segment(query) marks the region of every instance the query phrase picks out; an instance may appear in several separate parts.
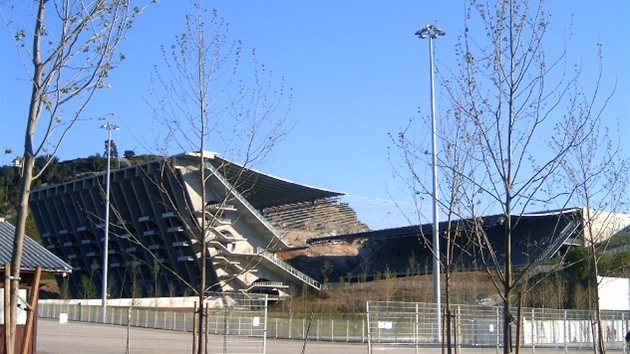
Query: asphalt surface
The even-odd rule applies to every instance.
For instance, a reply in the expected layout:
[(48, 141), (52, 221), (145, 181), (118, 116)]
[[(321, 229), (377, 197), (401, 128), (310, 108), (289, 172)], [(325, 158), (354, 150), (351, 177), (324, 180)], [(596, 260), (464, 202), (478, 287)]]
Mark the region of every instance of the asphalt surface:
[[(159, 353), (192, 353), (192, 334), (188, 332), (133, 327), (129, 328), (123, 326), (78, 322), (69, 322), (61, 325), (57, 320), (39, 319), (38, 320), (37, 339), (37, 354), (106, 353), (152, 354)], [(341, 353), (348, 354), (368, 353), (367, 343), (350, 343), (311, 341), (268, 339), (264, 344), (262, 338), (209, 336), (209, 353), (263, 353), (263, 345), (266, 353), (325, 354)], [(414, 353), (441, 354), (441, 348), (414, 347), (410, 346), (375, 345), (372, 349), (372, 353), (381, 353), (410, 354)], [(592, 349), (573, 347), (565, 351), (565, 348), (537, 348), (522, 348), (521, 353), (551, 354), (570, 353), (592, 353)], [(497, 348), (462, 348), (459, 354), (497, 354)], [(623, 353), (622, 348), (610, 348), (609, 353)]]

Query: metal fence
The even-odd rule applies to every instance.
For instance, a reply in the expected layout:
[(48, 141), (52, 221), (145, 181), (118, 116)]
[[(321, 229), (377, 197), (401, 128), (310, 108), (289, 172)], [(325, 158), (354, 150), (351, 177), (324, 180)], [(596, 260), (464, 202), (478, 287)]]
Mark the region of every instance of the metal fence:
[[(262, 300), (258, 299), (242, 300), (240, 305), (220, 306), (208, 305), (207, 330), (209, 334), (222, 336), (223, 340), (212, 342), (225, 352), (236, 353), (265, 352), (267, 338), (367, 343), (369, 348), (388, 347), (392, 344), (401, 344), (418, 348), (436, 346), (440, 341), (440, 332), (436, 326), (436, 308), (434, 304), (409, 302), (388, 302), (368, 301), (366, 314), (294, 314), (290, 316), (274, 313), (268, 314)], [(568, 353), (573, 349), (592, 347), (597, 334), (595, 330), (593, 313), (587, 311), (525, 308), (523, 312), (522, 344), (533, 352), (539, 347), (558, 348)], [(39, 303), (39, 317), (58, 318), (63, 315), (70, 321), (83, 321), (191, 332), (194, 327), (194, 309), (172, 309), (121, 307), (109, 307), (106, 318), (102, 318), (102, 307), (60, 303)], [(452, 307), (452, 316), (454, 344), (460, 347), (496, 347), (498, 353), (502, 343), (502, 308), (498, 306), (457, 305)], [(608, 348), (625, 349), (624, 335), (629, 329), (630, 313), (603, 311), (602, 318)]]
[[(441, 344), (440, 334), (445, 331), (437, 328), (436, 314), (437, 310), (434, 304), (420, 303), (367, 301), (367, 316), (368, 350), (371, 354), (372, 348), (394, 344), (404, 344), (419, 347)], [(523, 308), (522, 345), (531, 349), (533, 353), (537, 347), (545, 347), (564, 348), (565, 354), (576, 348), (593, 347), (593, 341), (597, 339), (595, 314), (588, 311), (529, 308)], [(453, 344), (460, 347), (496, 347), (498, 353), (503, 341), (503, 320), (502, 307), (494, 306), (457, 305), (452, 308), (451, 319)], [(629, 328), (630, 312), (602, 311), (601, 316), (608, 347), (626, 350), (624, 337)], [(516, 315), (516, 307), (511, 312)], [(511, 333), (514, 339), (516, 333)]]
[(363, 314), (332, 317), (333, 316), (322, 316), (318, 314), (290, 318), (280, 317), (274, 317), (272, 313), (269, 318), (268, 327), (268, 334), (269, 338), (285, 339), (291, 339), (348, 342), (366, 342), (367, 337), (365, 316)]
[[(203, 335), (221, 336), (222, 340), (215, 340), (211, 342), (210, 352), (239, 353), (265, 353), (266, 349), (267, 327), (267, 297), (241, 297), (229, 296), (215, 299), (206, 303), (204, 316), (207, 320), (203, 328)], [(55, 303), (46, 302), (38, 304), (38, 316), (42, 318), (52, 318), (57, 319), (61, 322), (70, 321), (92, 322), (135, 327), (160, 329), (176, 331), (195, 332), (197, 325), (195, 319), (195, 309), (172, 309), (124, 307), (108, 307), (104, 317), (102, 307), (60, 301)], [(191, 344), (194, 339), (191, 334)]]

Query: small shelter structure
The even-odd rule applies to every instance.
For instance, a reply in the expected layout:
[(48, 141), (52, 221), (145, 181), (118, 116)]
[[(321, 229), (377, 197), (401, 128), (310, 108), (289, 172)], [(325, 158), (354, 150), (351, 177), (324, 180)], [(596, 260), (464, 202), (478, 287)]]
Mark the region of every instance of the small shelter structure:
[[(26, 235), (24, 242), (23, 255), (20, 273), (19, 300), (16, 339), (18, 346), (16, 353), (36, 353), (37, 311), (37, 303), (39, 296), (39, 288), (40, 278), (42, 273), (61, 275), (66, 275), (72, 271), (72, 267)], [(0, 304), (0, 334), (0, 353), (6, 353), (9, 333), (7, 322), (10, 293), (9, 282), (7, 281), (11, 263), (15, 227), (9, 223), (0, 218)]]

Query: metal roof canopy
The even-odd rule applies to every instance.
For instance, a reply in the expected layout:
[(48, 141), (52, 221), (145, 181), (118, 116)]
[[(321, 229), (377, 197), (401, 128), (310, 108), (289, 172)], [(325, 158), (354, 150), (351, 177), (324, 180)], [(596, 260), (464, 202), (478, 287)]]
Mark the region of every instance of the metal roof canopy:
[[(43, 272), (48, 273), (72, 273), (72, 267), (32, 239), (25, 235), (24, 242), (23, 255), (21, 267), (21, 271), (35, 271), (36, 268), (41, 267)], [(12, 257), (13, 243), (15, 231), (15, 227), (9, 223), (4, 221), (0, 221), (0, 269), (4, 269), (4, 265), (11, 262)]]
[[(343, 193), (317, 188), (297, 183), (270, 175), (238, 164), (220, 157), (217, 153), (205, 151), (203, 155), (223, 176), (253, 207), (261, 211), (265, 208), (336, 197), (346, 195)], [(200, 155), (198, 152), (186, 152), (172, 156), (171, 158), (191, 160), (198, 159)], [(61, 185), (91, 178), (99, 178), (100, 174), (93, 176), (85, 177), (67, 182), (54, 185), (42, 186), (37, 191), (57, 187)], [(129, 168), (133, 168), (157, 161), (169, 157), (161, 157), (143, 164), (113, 170), (112, 173)]]
[(216, 156), (209, 160), (215, 168), (222, 173), (227, 180), (247, 199), (249, 203), (257, 209), (261, 210), (265, 208), (307, 201), (330, 198), (345, 195), (343, 193), (326, 190), (296, 183), (260, 172), (240, 165)]
[[(328, 236), (312, 238), (306, 241), (307, 245), (325, 244), (338, 241), (342, 241), (351, 242), (356, 239), (385, 240), (403, 238), (415, 238), (423, 236), (428, 239), (432, 238), (433, 231), (432, 224), (428, 223), (420, 225), (413, 225), (351, 234)], [(513, 215), (513, 219), (516, 223), (512, 227), (516, 227), (521, 220), (532, 220), (541, 219), (545, 217), (557, 217), (560, 215), (565, 215), (569, 216), (579, 210), (579, 208), (568, 208), (563, 210), (554, 210), (545, 212), (531, 213), (525, 213), (517, 215)], [(506, 217), (502, 214), (480, 217), (482, 228), (487, 229), (503, 225)], [(450, 227), (456, 228), (460, 225), (465, 225), (471, 221), (471, 219), (458, 219), (452, 221), (453, 225)], [(448, 221), (442, 221), (440, 224), (440, 230), (444, 230), (448, 229)]]

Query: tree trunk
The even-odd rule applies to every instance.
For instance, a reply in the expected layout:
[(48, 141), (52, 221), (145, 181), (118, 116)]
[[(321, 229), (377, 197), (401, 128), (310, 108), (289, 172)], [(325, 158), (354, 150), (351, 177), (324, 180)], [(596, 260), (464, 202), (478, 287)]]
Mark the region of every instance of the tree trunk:
[(505, 240), (505, 277), (503, 283), (503, 295), (504, 299), (503, 314), (503, 350), (504, 354), (508, 354), (512, 353), (512, 339), (511, 334), (512, 322), (511, 307), (512, 267), (512, 252), (511, 250), (512, 238), (511, 205), (508, 197), (506, 212), (506, 216), (505, 231), (506, 235)]
[(9, 331), (10, 343), (8, 354), (15, 353), (17, 322), (17, 313), (19, 282), (27, 215), (29, 211), (28, 204), (30, 197), (35, 159), (33, 148), (33, 140), (41, 112), (42, 94), (40, 90), (44, 68), (41, 59), (41, 44), (43, 29), (43, 24), (46, 6), (46, 1), (40, 1), (33, 42), (33, 62), (34, 68), (32, 90), (25, 138), (20, 193), (17, 214), (17, 220), (14, 237), (11, 264), (11, 279), (10, 318), (11, 318)]
[(31, 154), (26, 154), (24, 159), (23, 172), (17, 218), (17, 222), (15, 230), (11, 264), (10, 281), (11, 285), (10, 308), (10, 325), (9, 331), (10, 341), (7, 346), (10, 350), (6, 353), (11, 354), (16, 353), (17, 314), (18, 304), (18, 294), (20, 282), (20, 270), (22, 261), (23, 249), (25, 234), (26, 220), (28, 213), (28, 203), (30, 196), (30, 192), (34, 162), (34, 156)]

